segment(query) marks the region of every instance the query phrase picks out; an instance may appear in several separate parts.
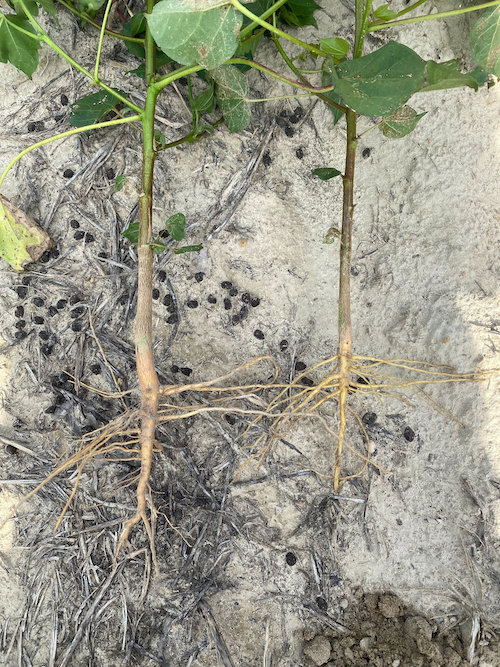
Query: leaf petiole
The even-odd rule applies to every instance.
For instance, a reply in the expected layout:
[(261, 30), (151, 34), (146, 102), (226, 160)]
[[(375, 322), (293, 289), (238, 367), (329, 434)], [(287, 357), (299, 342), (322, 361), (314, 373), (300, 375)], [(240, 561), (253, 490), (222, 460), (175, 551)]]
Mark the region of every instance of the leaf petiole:
[(439, 13), (426, 15), (417, 17), (399, 20), (395, 20), (381, 24), (377, 23), (372, 23), (368, 25), (367, 33), (369, 33), (388, 28), (405, 24), (415, 23), (428, 20), (444, 18), (455, 16), (495, 6), (500, 4), (500, 0), (494, 0), (494, 1), (482, 4)]

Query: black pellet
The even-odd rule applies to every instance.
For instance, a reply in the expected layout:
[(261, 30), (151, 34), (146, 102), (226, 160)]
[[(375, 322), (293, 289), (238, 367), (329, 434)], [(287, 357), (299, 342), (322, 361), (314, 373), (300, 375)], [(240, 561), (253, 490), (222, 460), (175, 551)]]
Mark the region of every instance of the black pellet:
[(233, 297), (237, 296), (238, 294), (238, 289), (236, 287), (232, 287), (229, 292), (230, 296)]
[(301, 381), (303, 385), (311, 387), (312, 386), (314, 386), (314, 380), (308, 377), (304, 377)]
[(221, 287), (224, 289), (231, 289), (233, 285), (232, 286), (232, 282), (228, 281), (224, 281), (221, 283)]
[(241, 297), (242, 301), (247, 304), (250, 303), (251, 299), (251, 297), (249, 293), (243, 293)]
[(358, 384), (367, 385), (369, 384), (369, 380), (360, 376), (360, 377), (357, 378), (357, 382)]
[(371, 149), (369, 148), (365, 148), (362, 152), (362, 153), (363, 158), (367, 158), (370, 157), (371, 153)]
[(43, 325), (45, 321), (43, 317), (41, 316), (35, 316), (33, 319), (34, 323), (38, 325)]
[(214, 295), (210, 294), (207, 299), (210, 304), (214, 304), (217, 303), (217, 299)]
[(48, 263), (51, 257), (51, 252), (49, 251), (45, 251), (40, 257), (38, 261), (42, 263)]
[(239, 315), (240, 319), (245, 319), (248, 315), (248, 307), (246, 306), (242, 306), (239, 312)]
[(49, 333), (46, 331), (40, 331), (39, 334), (39, 338), (44, 341), (47, 341), (49, 338)]
[(70, 224), (71, 228), (76, 229), (78, 229), (80, 226), (80, 224), (78, 220), (74, 219), (73, 218), (70, 222)]
[(285, 352), (288, 348), (288, 341), (285, 339), (283, 339), (279, 344), (279, 348), (281, 352)]
[(91, 372), (95, 375), (99, 375), (101, 373), (102, 369), (100, 364), (99, 363), (95, 363), (90, 366), (90, 368)]
[(29, 132), (33, 132), (36, 130), (36, 126), (35, 122), (29, 122), (27, 126), (28, 133)]
[(355, 277), (359, 275), (359, 271), (354, 267), (351, 267), (350, 274)]
[(296, 564), (297, 563), (297, 559), (296, 555), (292, 552), (288, 552), (285, 557), (286, 561), (286, 563), (290, 566), (292, 566)]
[(269, 150), (267, 150), (264, 154), (262, 160), (263, 163), (265, 167), (269, 167), (271, 165), (272, 161)]
[(8, 444), (10, 445), (6, 445), (5, 450), (7, 454), (12, 455), (16, 455), (18, 452), (17, 448), (12, 445)]
[(98, 258), (106, 259), (108, 258), (108, 254), (106, 252), (102, 251), (101, 250), (98, 254)]
[(12, 427), (12, 428), (17, 429), (15, 430), (22, 429), (25, 425), (25, 424), (20, 418), (16, 418), (13, 420)]
[(52, 305), (48, 308), (48, 313), (50, 317), (53, 317), (58, 314), (58, 308)]
[(231, 319), (234, 324), (236, 324), (240, 322), (240, 316), (238, 314), (234, 314)]
[(257, 329), (253, 332), (254, 337), (260, 340), (263, 340), (265, 337), (264, 333), (261, 330)]
[(180, 370), (180, 368), (176, 365), (175, 364), (171, 366), (171, 372), (175, 374), (179, 372)]
[(81, 322), (77, 321), (75, 321), (71, 324), (71, 328), (73, 332), (79, 332), (82, 330), (82, 326)]
[(255, 297), (250, 300), (250, 305), (255, 308), (256, 307), (260, 305), (260, 298), (256, 297)]
[(285, 132), (286, 136), (291, 138), (293, 137), (295, 133), (293, 128), (291, 126), (287, 125), (285, 128)]
[(172, 325), (177, 323), (179, 321), (178, 317), (179, 316), (175, 313), (168, 317), (166, 321), (167, 323)]
[(26, 324), (26, 321), (23, 319), (19, 319), (21, 320), (16, 321), (15, 326), (17, 329), (21, 329), (25, 328)]
[(74, 175), (74, 171), (71, 169), (65, 169), (63, 173), (63, 177), (69, 179), (73, 177)]
[(18, 340), (22, 340), (28, 336), (27, 332), (23, 330), (22, 330), (15, 332), (15, 338)]
[(22, 284), (26, 286), (30, 285), (31, 281), (31, 276), (24, 276), (22, 279)]
[(38, 307), (42, 307), (44, 304), (44, 299), (43, 299), (40, 297), (36, 297), (32, 299), (33, 304)]
[(83, 297), (79, 294), (75, 294), (71, 296), (69, 302), (71, 306), (72, 306), (80, 302), (82, 298)]
[(205, 274), (202, 272), (197, 272), (194, 277), (195, 277), (195, 280), (200, 283), (201, 282), (203, 281), (204, 277)]
[(171, 314), (177, 313), (176, 312), (176, 307), (173, 303), (168, 306), (167, 307), (167, 312)]
[(115, 171), (112, 167), (108, 167), (106, 170), (106, 175), (109, 180), (111, 180), (115, 179)]
[(231, 301), (229, 298), (225, 298), (224, 301), (223, 300), (225, 310), (227, 310), (231, 309), (232, 305)]
[(324, 612), (328, 610), (328, 605), (326, 601), (323, 597), (319, 596), (316, 599), (316, 603), (319, 609)]
[(76, 231), (73, 237), (76, 240), (81, 240), (84, 238), (85, 234), (85, 232), (81, 230), (77, 230), (79, 231)]
[(41, 351), (45, 356), (49, 356), (52, 354), (53, 346), (52, 344), (46, 343), (41, 347)]
[(85, 235), (85, 243), (88, 244), (94, 242), (95, 240), (94, 236), (89, 232), (88, 231)]
[(188, 308), (193, 309), (197, 308), (199, 304), (197, 300), (191, 300), (187, 302), (187, 304)]
[(163, 304), (166, 306), (168, 306), (172, 304), (173, 303), (173, 299), (170, 293), (168, 294), (166, 294), (163, 299)]
[(61, 93), (60, 99), (61, 105), (66, 106), (69, 104), (69, 100), (67, 96), (63, 93), (62, 95)]
[(56, 114), (54, 117), (54, 119), (56, 123), (61, 121), (64, 117), (64, 114)]
[(236, 422), (236, 418), (234, 415), (230, 414), (226, 414), (225, 417), (226, 421), (231, 425), (234, 425)]
[(304, 156), (304, 152), (302, 148), (298, 148), (296, 151), (296, 157), (300, 160), (302, 160)]
[(14, 313), (17, 318), (22, 318), (24, 315), (24, 307), (20, 305), (16, 307)]
[(165, 282), (167, 277), (166, 271), (162, 270), (158, 272), (158, 278), (160, 282)]
[(55, 400), (55, 405), (58, 406), (62, 405), (66, 400), (64, 396), (62, 395), (58, 395)]
[(60, 255), (60, 251), (55, 247), (53, 247), (50, 251), (50, 258), (53, 259), (57, 259)]
[(83, 306), (77, 306), (77, 307), (73, 309), (70, 313), (70, 317), (74, 319), (82, 315), (85, 311), (85, 307)]
[(409, 442), (412, 442), (415, 438), (415, 433), (410, 427), (406, 427), (403, 434), (404, 438)]
[(375, 413), (371, 412), (366, 412), (362, 417), (362, 421), (365, 425), (370, 426), (374, 425), (378, 416)]
[(16, 289), (17, 293), (19, 298), (25, 298), (27, 295), (28, 290), (27, 287), (22, 286), (18, 286)]
[(44, 412), (47, 414), (54, 414), (56, 411), (57, 407), (56, 405), (52, 405), (48, 407), (47, 407)]
[(180, 370), (180, 372), (184, 375), (188, 377), (192, 374), (192, 369), (188, 367), (181, 367)]
[(61, 299), (57, 301), (56, 306), (58, 310), (65, 308), (68, 302), (66, 299)]
[(160, 292), (159, 289), (155, 288), (152, 291), (152, 297), (154, 300), (158, 300), (160, 296)]
[(307, 366), (306, 365), (303, 361), (297, 361), (295, 364), (295, 370), (300, 372), (301, 371), (305, 370)]
[(186, 77), (181, 77), (178, 79), (178, 83), (185, 86), (188, 84), (188, 81)]

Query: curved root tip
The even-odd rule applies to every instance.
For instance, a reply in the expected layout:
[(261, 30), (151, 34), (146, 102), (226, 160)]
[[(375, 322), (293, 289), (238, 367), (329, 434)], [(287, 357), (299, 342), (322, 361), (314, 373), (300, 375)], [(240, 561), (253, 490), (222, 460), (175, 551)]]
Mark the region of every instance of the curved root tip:
[(117, 565), (119, 553), (128, 540), (131, 529), (142, 520), (146, 529), (148, 536), (155, 573), (158, 576), (160, 572), (155, 550), (153, 530), (149, 521), (144, 511), (138, 511), (125, 525), (119, 539), (114, 559), (114, 565)]

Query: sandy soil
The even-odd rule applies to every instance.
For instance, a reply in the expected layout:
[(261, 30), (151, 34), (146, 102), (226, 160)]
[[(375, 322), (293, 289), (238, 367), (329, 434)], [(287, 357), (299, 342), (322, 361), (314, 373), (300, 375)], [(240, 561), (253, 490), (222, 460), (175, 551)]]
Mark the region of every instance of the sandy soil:
[[(120, 487), (134, 471), (133, 463), (94, 461), (84, 472), (79, 491), (57, 533), (52, 530), (75, 480), (74, 469), (62, 475), (25, 506), (1, 534), (0, 579), (2, 583), (0, 659), (4, 665), (244, 665), (418, 666), (499, 665), (500, 536), (500, 420), (498, 375), (488, 375), (484, 383), (440, 384), (427, 388), (435, 407), (425, 400), (351, 396), (370, 436), (375, 466), (342, 487), (342, 499), (333, 497), (330, 478), (335, 439), (314, 419), (301, 423), (274, 447), (260, 468), (252, 462), (237, 476), (248, 455), (238, 438), (247, 424), (229, 414), (205, 414), (161, 427), (152, 481), (161, 577), (152, 579), (147, 539), (141, 528), (134, 532), (131, 549), (112, 582), (109, 578), (120, 525), (133, 510), (133, 491)], [(312, 178), (312, 168), (343, 165), (345, 129), (321, 103), (304, 99), (255, 105), (252, 128), (236, 136), (220, 129), (207, 140), (163, 153), (156, 164), (155, 221), (158, 231), (169, 214), (185, 212), (190, 228), (187, 241), (205, 244), (199, 255), (165, 256), (156, 266), (155, 328), (157, 361), (166, 384), (208, 381), (262, 354), (274, 357), (284, 381), (336, 353), (337, 246), (321, 243), (329, 227), (341, 224), (341, 184)], [(88, 390), (115, 391), (104, 353), (122, 389), (134, 386), (132, 337), (136, 264), (133, 249), (119, 236), (134, 210), (139, 180), (138, 133), (132, 128), (66, 140), (30, 153), (8, 177), (3, 192), (55, 238), (57, 251), (20, 277), (3, 265), (0, 289), (1, 318), (0, 501), (4, 516), (22, 495), (54, 467), (59, 456), (88, 432), (135, 405), (133, 396), (122, 403)], [(500, 368), (499, 260), (500, 176), (499, 86), (486, 90), (453, 90), (415, 96), (411, 106), (427, 113), (414, 132), (403, 140), (388, 140), (376, 129), (361, 137), (358, 152), (352, 291), (355, 354), (378, 358), (418, 360), (449, 365), (460, 372)], [(91, 89), (44, 48), (33, 82), (6, 65), (0, 66), (2, 136), (1, 167), (30, 143), (68, 128), (69, 104)], [(464, 24), (425, 23), (393, 34), (425, 58), (468, 57)], [(189, 120), (183, 83), (160, 104), (160, 115), (174, 126), (159, 125), (169, 141), (185, 134)], [(102, 76), (129, 93), (139, 80), (126, 72), (136, 60), (110, 43)], [(331, 0), (317, 16), (323, 35), (349, 36), (353, 13)], [(89, 67), (95, 35), (88, 29), (76, 39), (75, 55)], [(264, 363), (239, 375), (241, 383), (270, 380), (270, 366)], [(269, 96), (269, 86), (260, 75), (250, 74), (252, 97)], [(63, 16), (60, 34), (71, 40), (74, 23)], [(127, 175), (125, 189), (114, 193), (114, 176)], [(20, 318), (30, 336), (19, 342), (15, 335)], [(360, 461), (347, 455), (346, 466), (355, 473)], [(63, 171), (78, 171), (88, 165), (70, 184)], [(89, 324), (89, 309), (101, 344), (99, 348)], [(266, 48), (261, 59), (281, 67)], [(303, 38), (312, 41), (314, 30), (304, 29)], [(78, 377), (77, 386), (61, 373)], [(364, 118), (360, 132), (372, 125)], [(354, 427), (353, 445), (361, 438)]]

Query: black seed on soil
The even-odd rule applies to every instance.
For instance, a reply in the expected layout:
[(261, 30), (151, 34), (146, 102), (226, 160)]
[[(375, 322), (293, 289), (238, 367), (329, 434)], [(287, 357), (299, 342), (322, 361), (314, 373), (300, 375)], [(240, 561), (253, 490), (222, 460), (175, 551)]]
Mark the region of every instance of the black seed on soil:
[(64, 396), (60, 395), (58, 395), (55, 400), (55, 405), (59, 406), (63, 404), (65, 401), (66, 400)]
[(20, 330), (22, 331), (17, 331), (15, 334), (15, 338), (18, 340), (22, 340), (28, 336), (26, 335), (28, 335), (26, 331)]
[(15, 308), (15, 316), (18, 318), (20, 318), (24, 316), (24, 307), (20, 305)]
[(188, 308), (193, 309), (197, 308), (199, 304), (197, 300), (191, 300), (187, 302), (187, 304)]
[(84, 238), (85, 234), (85, 232), (81, 230), (80, 230), (76, 232), (75, 233), (73, 238), (76, 240), (81, 240)]
[(263, 340), (265, 337), (264, 333), (261, 330), (257, 329), (253, 332), (254, 337), (260, 340)]
[(286, 110), (282, 110), (280, 113), (280, 117), (285, 118), (287, 118), (289, 114), (290, 113)]
[(169, 306), (173, 303), (173, 299), (171, 295), (172, 294), (166, 294), (163, 299), (163, 303), (165, 306)]
[(229, 292), (230, 296), (233, 297), (237, 296), (238, 295), (238, 291), (236, 287), (232, 287)]
[(81, 322), (77, 321), (76, 321), (71, 324), (71, 328), (73, 332), (79, 332), (82, 330), (82, 326)]
[(38, 325), (43, 325), (45, 321), (43, 317), (41, 316), (35, 316), (33, 319), (34, 323)]
[(231, 289), (233, 285), (232, 286), (232, 282), (228, 281), (224, 281), (221, 283), (221, 287), (224, 289)]
[(304, 110), (301, 106), (297, 106), (294, 111), (294, 115), (298, 117), (298, 118), (302, 118), (302, 117), (304, 114)]
[(232, 316), (232, 322), (235, 324), (239, 323), (240, 319), (240, 316), (237, 314), (236, 314)]
[(314, 380), (308, 377), (306, 377), (301, 380), (301, 381), (303, 385), (311, 387), (312, 386), (314, 386)]
[(286, 561), (286, 563), (290, 566), (296, 565), (297, 559), (296, 555), (292, 552), (288, 552), (285, 557)]
[(74, 175), (74, 171), (71, 169), (66, 169), (63, 173), (63, 177), (69, 179), (73, 177)]
[(318, 607), (321, 611), (327, 611), (328, 607), (328, 605), (326, 601), (323, 597), (319, 596), (316, 599), (316, 603)]
[(402, 526), (403, 525), (403, 521), (399, 518), (395, 520), (397, 521), (396, 522), (398, 526)]
[(271, 165), (272, 161), (269, 150), (266, 150), (263, 156), (262, 161), (265, 167), (269, 167)]
[(32, 299), (33, 304), (38, 307), (42, 307), (44, 305), (44, 301), (43, 299), (39, 297), (36, 297)]
[(411, 442), (413, 441), (415, 437), (415, 433), (414, 432), (410, 427), (406, 427), (403, 434), (404, 438), (409, 442)]
[(19, 298), (25, 298), (28, 292), (27, 287), (22, 286), (18, 286), (16, 289), (17, 293)]
[(171, 236), (170, 235), (167, 229), (162, 229), (164, 230), (160, 231), (159, 236), (161, 239), (167, 239)]
[(179, 372), (180, 370), (180, 368), (176, 365), (175, 364), (171, 366), (171, 372), (175, 374)]
[(112, 168), (110, 167), (106, 169), (106, 175), (109, 180), (113, 180), (115, 177), (115, 170)]
[(297, 361), (295, 364), (295, 370), (300, 372), (301, 371), (305, 370), (307, 366), (306, 365), (305, 363), (301, 361)]
[(22, 279), (22, 284), (27, 286), (30, 285), (31, 281), (31, 277), (29, 276), (24, 276)]
[(108, 258), (108, 254), (106, 252), (102, 251), (98, 253), (98, 258), (106, 259)]
[(351, 268), (350, 272), (352, 276), (356, 276), (355, 277), (359, 275), (359, 271), (354, 267), (351, 267)]
[(178, 319), (178, 315), (175, 313), (168, 317), (166, 321), (167, 323), (172, 325), (177, 323), (179, 321)]
[(69, 301), (70, 305), (72, 305), (72, 306), (80, 302), (82, 298), (80, 294), (75, 294), (73, 295), (72, 295)]
[(243, 305), (239, 312), (239, 316), (242, 320), (246, 318), (248, 315), (248, 307)]
[(27, 128), (28, 132), (34, 132), (36, 129), (36, 123), (34, 122), (30, 122), (29, 124), (28, 122)]
[(58, 314), (58, 308), (52, 305), (48, 308), (48, 315), (51, 317), (53, 317)]
[(180, 370), (182, 374), (188, 377), (192, 374), (192, 369), (188, 367), (181, 367)]
[(225, 310), (227, 310), (231, 309), (232, 305), (231, 301), (229, 298), (225, 298), (224, 301), (223, 300)]
[(371, 149), (369, 148), (365, 148), (362, 152), (363, 159), (364, 158), (366, 158), (370, 157), (371, 151)]
[(300, 160), (302, 160), (304, 156), (304, 152), (302, 148), (298, 148), (296, 151), (296, 157)]
[(64, 114), (56, 114), (54, 117), (55, 122), (59, 122), (60, 121), (64, 118)]
[(74, 219), (73, 218), (70, 222), (70, 224), (71, 228), (76, 229), (78, 229), (80, 226), (80, 224), (78, 220)]
[(12, 428), (16, 429), (17, 430), (23, 428), (25, 425), (23, 421), (19, 418), (15, 418), (12, 424)]
[(12, 445), (7, 445), (5, 448), (6, 453), (10, 455), (14, 455), (18, 453), (18, 452), (17, 448)]
[(158, 274), (158, 278), (160, 282), (165, 282), (166, 280), (167, 275), (165, 271), (164, 270), (160, 270)]
[(247, 304), (250, 303), (251, 299), (251, 297), (249, 293), (243, 293), (241, 297), (242, 301)]
[(40, 256), (39, 261), (39, 262), (43, 263), (47, 263), (50, 259), (51, 257), (51, 255), (50, 251), (46, 251)]
[(152, 298), (156, 300), (158, 300), (160, 295), (160, 293), (159, 289), (155, 288), (152, 291)]
[(70, 317), (74, 319), (82, 315), (85, 311), (85, 307), (83, 306), (77, 306), (77, 307), (73, 309), (70, 313)]
[(60, 255), (60, 251), (55, 247), (50, 250), (50, 258), (55, 259), (59, 257)]
[(370, 412), (366, 412), (362, 417), (362, 422), (366, 425), (371, 426), (375, 424), (377, 417), (376, 413)]
[(39, 338), (44, 341), (47, 341), (49, 338), (49, 333), (46, 331), (40, 331), (39, 334)]
[(95, 240), (94, 236), (89, 232), (88, 231), (85, 235), (85, 243), (88, 244), (94, 242)]
[(167, 311), (168, 313), (172, 314), (176, 313), (176, 306), (172, 303), (171, 305), (167, 306)]
[(358, 384), (367, 385), (369, 384), (369, 380), (360, 376), (360, 377), (357, 378), (357, 382)]
[(101, 366), (99, 363), (95, 363), (90, 366), (90, 368), (91, 372), (95, 375), (99, 375), (101, 372), (102, 371)]
[(225, 417), (226, 421), (231, 425), (234, 425), (236, 422), (236, 418), (235, 416), (230, 414), (226, 414)]
[(293, 128), (290, 126), (286, 126), (285, 128), (285, 132), (286, 136), (291, 138), (293, 137), (295, 133)]
[(339, 575), (335, 574), (334, 575), (330, 575), (330, 584), (333, 586), (338, 586), (342, 581), (341, 577)]
[(66, 106), (68, 105), (69, 101), (68, 97), (64, 94), (61, 94), (60, 100), (61, 104), (61, 105)]
[(180, 77), (178, 81), (179, 84), (184, 85), (184, 86), (188, 84), (188, 81), (186, 77)]
[(44, 412), (47, 414), (54, 414), (56, 411), (57, 407), (56, 405), (52, 405), (48, 407), (47, 407)]
[(46, 356), (50, 356), (52, 352), (53, 348), (53, 345), (47, 343), (41, 347), (41, 352)]
[(279, 344), (279, 348), (281, 352), (285, 352), (288, 348), (288, 341), (285, 339), (283, 339)]
[(205, 274), (202, 272), (197, 272), (194, 277), (197, 282), (202, 282)]
[(260, 298), (256, 297), (255, 297), (250, 300), (250, 305), (255, 308), (256, 306), (257, 308), (260, 304), (261, 303)]
[(15, 327), (18, 329), (22, 329), (25, 328), (26, 324), (26, 322), (24, 319), (20, 319), (15, 323)]
[(207, 299), (209, 303), (213, 304), (217, 303), (217, 299), (214, 295), (210, 294)]

